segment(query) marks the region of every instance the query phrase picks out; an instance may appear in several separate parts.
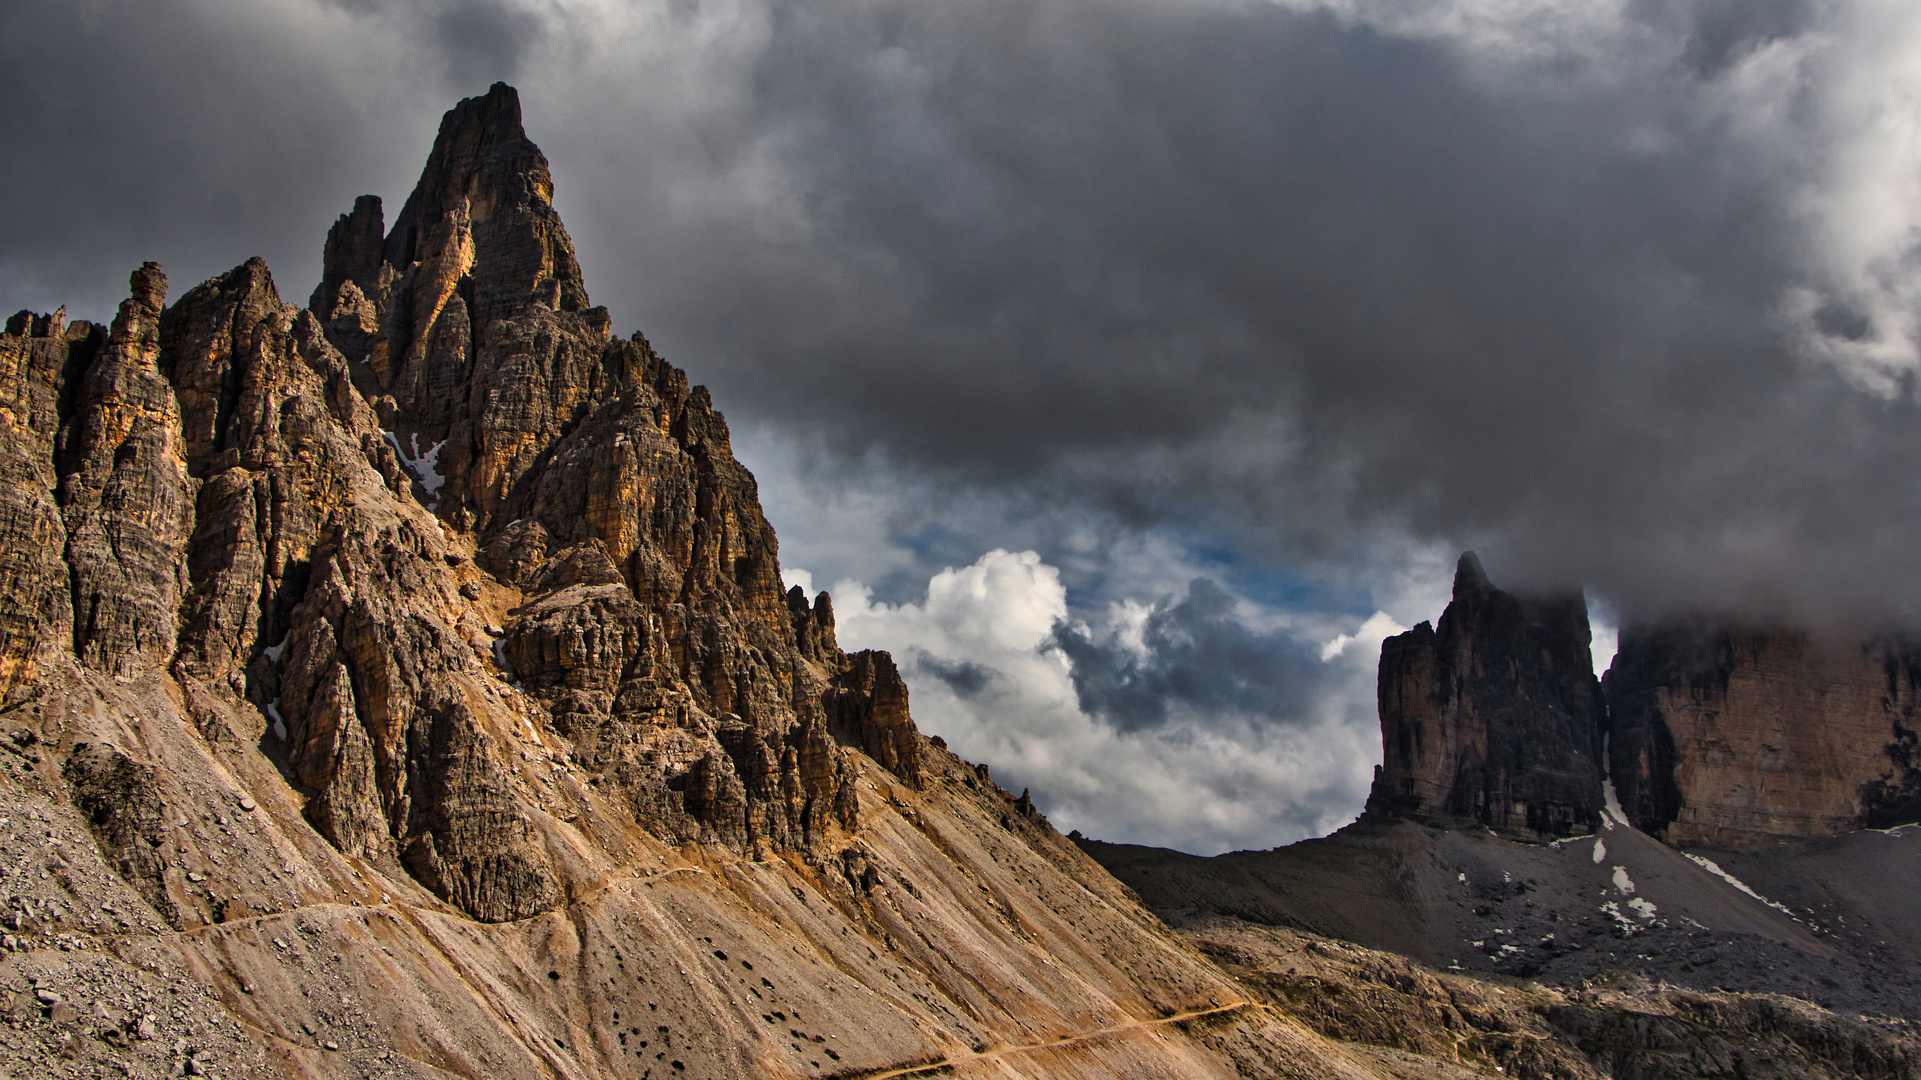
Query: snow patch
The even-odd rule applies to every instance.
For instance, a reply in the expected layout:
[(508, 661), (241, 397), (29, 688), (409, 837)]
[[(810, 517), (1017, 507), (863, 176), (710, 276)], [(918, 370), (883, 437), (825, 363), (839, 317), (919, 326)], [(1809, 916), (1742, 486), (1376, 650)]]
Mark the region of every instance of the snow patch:
[(1605, 826), (1611, 830), (1617, 825), (1632, 828), (1619, 801), (1615, 786), (1610, 776), (1604, 779), (1604, 801), (1603, 817)]
[(276, 645), (263, 649), (263, 654), (271, 663), (278, 665), (283, 657), (289, 641), (291, 632), (290, 629)]
[(266, 710), (272, 721), (272, 729), (276, 737), (283, 743), (289, 742), (289, 734), (279, 708), (280, 700), (276, 698), (266, 705)]
[(420, 483), (428, 496), (430, 509), (437, 503), (446, 479), (438, 472), (438, 456), (446, 443), (446, 439), (434, 444), (423, 452), (419, 447), (420, 436), (417, 432), (410, 436), (409, 443), (412, 452), (402, 446), (394, 432), (382, 429), (381, 433), (401, 461)]
[(1636, 887), (1629, 877), (1627, 870), (1624, 866), (1616, 865), (1613, 869), (1613, 884), (1617, 891), (1624, 895), (1631, 895), (1636, 891)]
[(1644, 898), (1637, 897), (1627, 902), (1627, 906), (1644, 920), (1653, 920), (1657, 910), (1657, 906)]
[(1611, 734), (1604, 733), (1602, 758), (1604, 801), (1602, 816), (1604, 826), (1611, 831), (1618, 825), (1632, 828), (1622, 807), (1607, 764), (1611, 759)]
[(1592, 862), (1598, 865), (1606, 859), (1607, 851), (1604, 840), (1597, 838), (1592, 849)]
[(1735, 888), (1766, 905), (1792, 917), (1792, 911), (1785, 905), (1768, 899), (1720, 867), (1712, 860), (1702, 856), (1683, 852), (1685, 857), (1726, 882)]

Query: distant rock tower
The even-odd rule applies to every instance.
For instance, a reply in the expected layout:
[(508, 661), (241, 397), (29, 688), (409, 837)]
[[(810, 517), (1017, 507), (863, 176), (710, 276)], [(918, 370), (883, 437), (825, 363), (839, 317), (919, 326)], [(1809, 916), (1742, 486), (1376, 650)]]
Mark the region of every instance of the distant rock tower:
[(1580, 592), (1541, 598), (1521, 598), (1494, 587), (1471, 551), (1459, 560), (1451, 602), (1435, 627), (1425, 623), (1383, 642), (1377, 689), (1385, 755), (1368, 801), (1368, 813), (1438, 823), (1474, 820), (1503, 834), (1525, 840), (1591, 831), (1601, 823), (1605, 710), (1599, 681), (1593, 674), (1585, 599)]
[(1605, 682), (1613, 732), (1610, 769), (1626, 812), (1634, 825), (1675, 845), (1747, 846), (1781, 839), (1839, 834), (1864, 827), (1884, 828), (1921, 820), (1921, 647), (1911, 636), (1882, 636), (1863, 641), (1825, 641), (1803, 630), (1674, 617), (1654, 625), (1624, 628), (1619, 654)]

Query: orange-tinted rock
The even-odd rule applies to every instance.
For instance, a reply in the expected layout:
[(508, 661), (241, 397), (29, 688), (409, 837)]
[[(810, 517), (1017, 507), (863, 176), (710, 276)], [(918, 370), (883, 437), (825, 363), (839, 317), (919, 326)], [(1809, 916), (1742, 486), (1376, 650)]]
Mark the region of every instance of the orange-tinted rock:
[(1921, 820), (1921, 773), (1915, 769), (1917, 685), (1921, 685), (1921, 651), (1903, 640), (1885, 639), (1856, 644), (1824, 642), (1798, 631), (1728, 625), (1697, 619), (1627, 629), (1606, 683), (1612, 718), (1611, 769), (1623, 807), (1636, 825), (1675, 844), (1747, 845), (1776, 838), (1817, 836)]
[(56, 498), (57, 479), (56, 450), (71, 388), (98, 350), (104, 337), (99, 328), (81, 321), (67, 327), (63, 309), (50, 316), (21, 312), (8, 321), (6, 333), (0, 335), (0, 693), (33, 677), (37, 657), (48, 648), (71, 648), (72, 606), (64, 551), (67, 535)]
[[(590, 309), (543, 158), (521, 129), (514, 92), (500, 86), (449, 111), (416, 191), (385, 235), (378, 200), (363, 198), (331, 230), (313, 312), (283, 302), (265, 263), (254, 259), (164, 305), (166, 279), (152, 263), (138, 271), (110, 335), (24, 312), (0, 339), (8, 489), (0, 501), (0, 682), (19, 683), (51, 649), (122, 681), (168, 679), (207, 742), (271, 745), (302, 794), (305, 819), (339, 851), (413, 879), (477, 919), (505, 922), (538, 914), (579, 888), (577, 814), (556, 802), (554, 769), (582, 780), (654, 836), (754, 850), (817, 850), (860, 818), (858, 749), (918, 785), (921, 741), (907, 713), (905, 686), (883, 653), (847, 658), (835, 645), (830, 601), (790, 600), (780, 583), (777, 542), (710, 398), (641, 339), (611, 340), (604, 310)], [(132, 775), (105, 758), (76, 772), (76, 785)], [(151, 889), (152, 868), (127, 855), (124, 874)], [(596, 842), (622, 844), (620, 826), (601, 823)]]
[(1491, 585), (1472, 552), (1459, 561), (1452, 600), (1435, 629), (1425, 623), (1383, 642), (1378, 687), (1384, 758), (1369, 798), (1368, 811), (1428, 821), (1471, 820), (1519, 837), (1563, 836), (1598, 826), (1602, 804), (1601, 735), (1604, 710), (1590, 655), (1590, 631), (1581, 594), (1537, 599), (1516, 597)]
[(539, 455), (589, 411), (631, 383), (627, 353), (607, 350), (609, 323), (605, 309), (590, 308), (571, 241), (552, 205), (553, 183), (546, 160), (522, 129), (517, 94), (498, 83), (486, 95), (463, 101), (447, 114), (419, 182), (384, 239), (380, 200), (366, 195), (331, 230), (314, 308), (341, 351), (358, 363), (383, 423), (405, 447), (440, 447), (434, 463), (439, 490), (426, 500), (441, 517), (462, 527), (484, 529)]
[(164, 666), (174, 654), (178, 607), (188, 588), (185, 551), (193, 526), (196, 483), (188, 473), (181, 418), (173, 390), (159, 368), (160, 318), (168, 286), (158, 264), (147, 263), (130, 277), (132, 297), (121, 304), (107, 340), (81, 376), (71, 424), (65, 433), (59, 499), (68, 537), (68, 560), (72, 576), (74, 650), (84, 664), (102, 672), (125, 675), (143, 666)]

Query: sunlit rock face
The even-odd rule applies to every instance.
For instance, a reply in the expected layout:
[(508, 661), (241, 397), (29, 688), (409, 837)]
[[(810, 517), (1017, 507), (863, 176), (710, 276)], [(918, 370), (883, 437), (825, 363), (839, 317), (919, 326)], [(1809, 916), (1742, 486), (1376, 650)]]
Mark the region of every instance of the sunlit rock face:
[(1435, 822), (1473, 821), (1515, 838), (1556, 837), (1589, 831), (1598, 825), (1603, 801), (1602, 738), (1605, 710), (1592, 666), (1586, 606), (1581, 594), (1523, 599), (1493, 586), (1471, 552), (1459, 560), (1451, 602), (1435, 627), (1425, 623), (1383, 642), (1378, 687), (1384, 758), (1367, 805), (1371, 813)]
[(1675, 844), (1750, 845), (1780, 838), (1820, 836), (1921, 821), (1921, 769), (1917, 769), (1917, 684), (1921, 682), (1921, 652), (1912, 641), (1885, 637), (1865, 642), (1836, 643), (1799, 631), (1691, 619), (1623, 630), (1619, 654), (1605, 681), (1612, 716), (1611, 769), (1624, 808), (1635, 825)]

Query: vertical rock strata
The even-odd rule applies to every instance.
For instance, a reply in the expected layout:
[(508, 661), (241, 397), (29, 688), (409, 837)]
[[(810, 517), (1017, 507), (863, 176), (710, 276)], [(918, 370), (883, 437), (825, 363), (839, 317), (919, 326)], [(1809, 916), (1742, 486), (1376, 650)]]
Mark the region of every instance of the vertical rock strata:
[(1602, 733), (1605, 711), (1593, 670), (1585, 602), (1580, 594), (1542, 598), (1519, 598), (1492, 586), (1472, 552), (1458, 562), (1452, 600), (1435, 628), (1425, 623), (1383, 642), (1378, 688), (1384, 757), (1367, 804), (1370, 812), (1443, 823), (1451, 819), (1471, 819), (1507, 835), (1523, 838), (1552, 837), (1587, 831), (1599, 825), (1602, 802)]
[(175, 649), (177, 609), (188, 586), (182, 557), (192, 525), (196, 482), (188, 475), (178, 402), (160, 367), (160, 320), (167, 290), (166, 277), (150, 262), (131, 275), (131, 297), (121, 305), (106, 343), (82, 375), (60, 462), (59, 499), (65, 523), (72, 592), (74, 653), (87, 665), (109, 674), (130, 675), (142, 667), (164, 666)]
[[(167, 281), (155, 263), (139, 269), (110, 331), (22, 312), (0, 336), (0, 471), (0, 690), (22, 683), (59, 656), (120, 681), (169, 678), (206, 739), (259, 738), (305, 797), (305, 816), (340, 852), (412, 878), (474, 918), (522, 920), (567, 896), (583, 825), (528, 760), (528, 733), (566, 740), (565, 771), (653, 835), (756, 852), (814, 851), (858, 821), (856, 748), (913, 788), (921, 785), (921, 749), (898, 672), (885, 654), (844, 655), (834, 643), (831, 606), (782, 590), (776, 541), (712, 400), (640, 338), (611, 339), (606, 310), (590, 307), (570, 240), (553, 209), (549, 166), (523, 132), (515, 92), (499, 85), (449, 111), (419, 183), (389, 232), (378, 199), (363, 196), (328, 234), (322, 280), (307, 310), (282, 301), (265, 264), (254, 259), (166, 304)], [(103, 827), (135, 887), (151, 892), (163, 876), (110, 812)], [(143, 775), (119, 751), (99, 748), (71, 773), (81, 788)]]
[(1742, 846), (1780, 838), (1817, 836), (1921, 820), (1921, 762), (1917, 762), (1917, 686), (1921, 681), (1921, 649), (1904, 639), (1884, 638), (1857, 644), (1835, 644), (1795, 631), (1686, 618), (1623, 631), (1619, 654), (1605, 681), (1612, 719), (1611, 770), (1624, 808), (1636, 826), (1678, 845)]
[(74, 390), (105, 336), (101, 328), (85, 322), (66, 323), (64, 308), (47, 317), (23, 312), (9, 320), (0, 339), (0, 692), (34, 677), (39, 650), (47, 643), (71, 641), (73, 609), (65, 552), (67, 536), (58, 498), (63, 425), (71, 409)]

